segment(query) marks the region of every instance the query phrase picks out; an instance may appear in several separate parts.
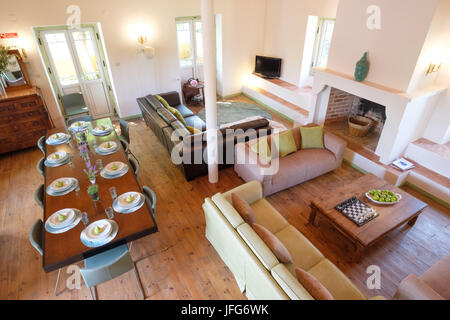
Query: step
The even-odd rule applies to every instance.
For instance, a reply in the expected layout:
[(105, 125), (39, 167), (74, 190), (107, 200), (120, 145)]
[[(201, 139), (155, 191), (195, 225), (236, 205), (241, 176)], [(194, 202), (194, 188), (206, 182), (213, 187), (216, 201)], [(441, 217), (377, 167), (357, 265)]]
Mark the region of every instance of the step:
[(405, 157), (410, 159), (414, 162), (417, 163), (426, 168), (450, 179), (450, 142), (443, 144), (438, 144), (423, 138), (421, 138), (409, 144), (407, 148), (405, 153)]

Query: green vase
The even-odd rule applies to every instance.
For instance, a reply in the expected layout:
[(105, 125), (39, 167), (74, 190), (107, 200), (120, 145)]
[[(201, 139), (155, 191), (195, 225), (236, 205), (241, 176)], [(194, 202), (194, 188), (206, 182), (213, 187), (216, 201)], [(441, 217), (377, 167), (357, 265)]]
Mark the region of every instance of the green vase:
[(356, 81), (360, 82), (364, 80), (367, 76), (369, 69), (369, 62), (367, 59), (367, 52), (365, 52), (362, 58), (357, 62), (354, 76)]

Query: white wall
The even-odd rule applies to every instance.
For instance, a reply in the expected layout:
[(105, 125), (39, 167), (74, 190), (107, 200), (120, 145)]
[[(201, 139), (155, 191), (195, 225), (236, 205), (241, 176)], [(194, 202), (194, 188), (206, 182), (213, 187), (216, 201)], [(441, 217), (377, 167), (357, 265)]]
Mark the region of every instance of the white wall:
[[(353, 76), (356, 62), (362, 57), (364, 52), (368, 50), (368, 56), (371, 64), (369, 73), (366, 80), (402, 91), (407, 91), (420, 53), (432, 21), (437, 6), (438, 0), (345, 0), (340, 0), (337, 12), (336, 22), (327, 67), (332, 70)], [(381, 8), (381, 30), (369, 30), (366, 23), (369, 16), (366, 12), (368, 7), (375, 4)]]
[(266, 28), (264, 40), (264, 55), (279, 57), (283, 59), (281, 78), (288, 82), (298, 85), (302, 66), (304, 47), (308, 21), (308, 16), (317, 16), (331, 18), (336, 17), (337, 7), (339, 0), (267, 0), (266, 21)]
[[(135, 98), (151, 93), (173, 90), (180, 90), (175, 21), (175, 17), (200, 15), (200, 0), (187, 1), (181, 0), (149, 0), (145, 1), (135, 0), (119, 1), (93, 0), (57, 0), (42, 0), (40, 1), (30, 1), (25, 5), (21, 2), (8, 1), (8, 6), (2, 6), (0, 13), (0, 32), (18, 32), (28, 54), (30, 81), (42, 89), (52, 117), (58, 125), (62, 125), (62, 117), (53, 95), (31, 31), (32, 26), (59, 25), (65, 24), (69, 15), (65, 13), (68, 6), (76, 3), (81, 9), (81, 23), (100, 22), (108, 55), (119, 106), (118, 114), (122, 117), (132, 116), (140, 113)], [(255, 0), (215, 0), (215, 13), (222, 13), (223, 31), (223, 91), (224, 95), (240, 92), (244, 76), (253, 66), (252, 57), (258, 52), (262, 51), (264, 29), (265, 1)], [(137, 54), (137, 36), (133, 27), (139, 24), (148, 24), (151, 30), (150, 43), (156, 50), (156, 56), (150, 60), (143, 56)]]

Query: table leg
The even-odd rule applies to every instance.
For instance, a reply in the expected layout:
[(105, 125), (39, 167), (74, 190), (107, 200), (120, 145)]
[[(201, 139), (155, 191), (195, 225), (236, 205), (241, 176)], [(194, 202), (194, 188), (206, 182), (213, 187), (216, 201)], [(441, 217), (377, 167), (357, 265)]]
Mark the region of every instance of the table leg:
[(311, 210), (308, 223), (313, 225), (314, 226), (318, 226), (319, 217), (318, 217), (317, 213), (317, 209), (315, 207), (311, 206)]
[(418, 216), (415, 217), (408, 221), (408, 225), (412, 227), (413, 226), (414, 226), (418, 218)]

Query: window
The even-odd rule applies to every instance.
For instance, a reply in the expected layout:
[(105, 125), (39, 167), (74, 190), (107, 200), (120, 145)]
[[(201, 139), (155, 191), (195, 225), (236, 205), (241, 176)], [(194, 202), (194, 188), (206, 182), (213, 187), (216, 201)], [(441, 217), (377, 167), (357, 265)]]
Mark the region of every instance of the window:
[(178, 48), (179, 60), (181, 72), (181, 78), (183, 81), (191, 78), (202, 78), (203, 59), (204, 59), (203, 49), (202, 28), (200, 17), (184, 17), (176, 19), (176, 24)]
[(325, 67), (327, 63), (330, 48), (334, 27), (335, 20), (333, 19), (320, 18), (318, 24), (313, 54), (311, 68), (311, 75), (314, 75), (314, 71), (313, 68), (320, 67)]

